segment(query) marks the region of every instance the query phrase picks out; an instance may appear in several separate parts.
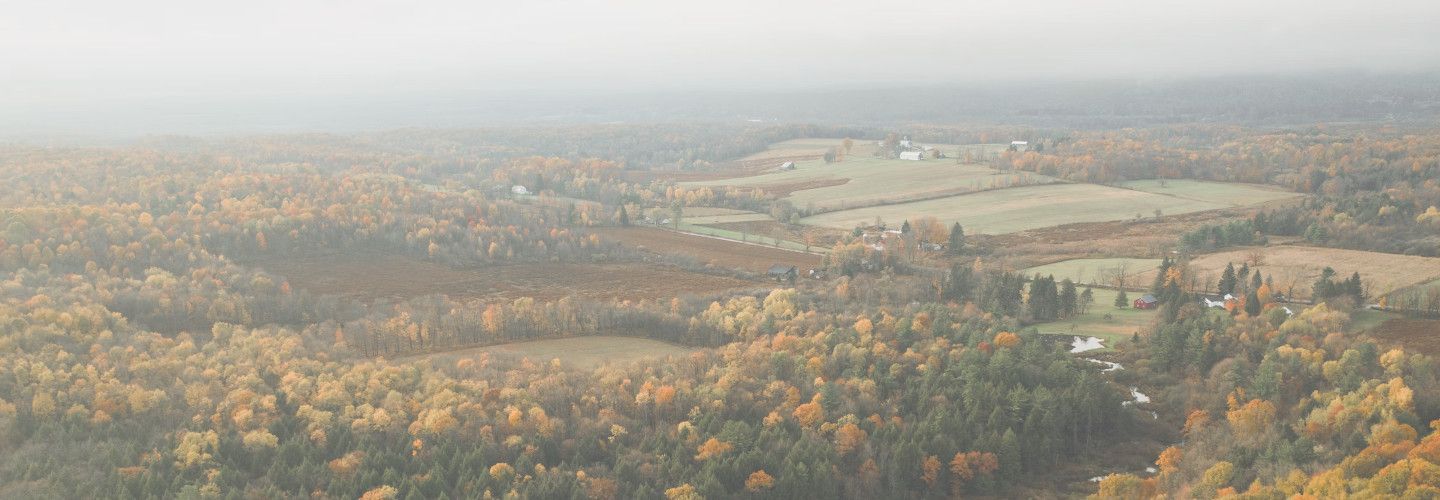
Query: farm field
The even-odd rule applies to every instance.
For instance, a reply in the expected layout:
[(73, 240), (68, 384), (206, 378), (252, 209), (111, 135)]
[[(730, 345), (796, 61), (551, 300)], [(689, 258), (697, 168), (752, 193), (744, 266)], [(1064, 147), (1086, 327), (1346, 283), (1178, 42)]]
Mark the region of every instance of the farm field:
[(803, 270), (820, 266), (821, 256), (765, 246), (687, 234), (655, 228), (639, 227), (609, 227), (594, 230), (603, 238), (611, 239), (626, 245), (643, 248), (652, 252), (688, 255), (703, 263), (708, 263), (722, 268), (741, 269), (753, 272), (764, 272), (773, 264), (795, 265)]
[[(740, 159), (740, 161), (769, 160), (807, 156), (818, 157), (824, 155), (830, 147), (842, 147), (844, 138), (799, 138), (780, 142), (769, 145), (766, 150), (749, 155)], [(852, 154), (871, 154), (874, 149), (874, 141), (855, 139), (853, 143)]]
[(544, 363), (557, 359), (563, 364), (581, 368), (591, 368), (614, 363), (628, 363), (648, 359), (675, 357), (689, 354), (697, 349), (645, 338), (617, 336), (583, 336), (575, 337), (517, 342), (423, 355), (425, 359), (441, 364), (453, 364), (459, 360), (487, 355), (506, 358), (527, 359), (537, 363)]
[(1397, 344), (1407, 349), (1433, 356), (1440, 356), (1440, 320), (1414, 319), (1406, 319), (1396, 318), (1387, 320), (1370, 330), (1372, 336), (1383, 342)]
[[(1268, 276), (1272, 276), (1278, 288), (1286, 292), (1293, 287), (1293, 297), (1308, 298), (1312, 284), (1326, 266), (1332, 267), (1340, 278), (1359, 272), (1373, 299), (1407, 288), (1440, 279), (1440, 258), (1434, 258), (1342, 249), (1287, 245), (1235, 250), (1198, 256), (1190, 261), (1190, 265), (1200, 277), (1214, 277), (1208, 281), (1217, 280), (1226, 265), (1233, 262), (1237, 267), (1251, 260), (1253, 252), (1263, 257), (1263, 265), (1255, 266)], [(1153, 270), (1144, 279), (1153, 279)]]
[[(900, 202), (921, 198), (964, 193), (996, 188), (1055, 182), (1053, 178), (1028, 172), (1002, 173), (981, 165), (957, 164), (953, 158), (916, 161), (877, 158), (856, 154), (839, 163), (827, 164), (822, 160), (796, 161), (796, 170), (774, 171), (754, 176), (720, 180), (684, 182), (679, 185), (687, 188), (729, 186), (763, 189), (782, 196), (794, 206), (803, 209), (832, 210)], [(943, 146), (947, 151), (955, 146)]]
[(1121, 183), (1121, 187), (1146, 192), (1232, 206), (1253, 205), (1301, 197), (1302, 194), (1283, 190), (1277, 187), (1253, 184), (1211, 182), (1195, 180), (1138, 180)]
[(602, 300), (664, 299), (685, 294), (707, 294), (736, 289), (765, 286), (759, 283), (728, 277), (710, 275), (637, 263), (584, 264), (580, 263), (545, 263), (459, 268), (455, 268), (402, 256), (375, 254), (340, 254), (279, 259), (259, 263), (259, 267), (285, 277), (293, 287), (319, 294), (333, 294), (365, 301), (402, 299), (431, 294), (444, 294), (454, 298), (507, 301), (529, 296), (538, 301), (553, 301), (569, 296), (581, 299)]
[(688, 224), (705, 225), (747, 222), (768, 221), (773, 219), (770, 215), (750, 212), (745, 212), (736, 214), (725, 214), (694, 216), (686, 216), (681, 219), (683, 224)]
[(935, 216), (947, 225), (957, 221), (965, 227), (967, 234), (1000, 234), (1075, 223), (1126, 220), (1137, 216), (1152, 217), (1156, 209), (1165, 214), (1179, 214), (1225, 208), (1229, 205), (1090, 184), (1053, 184), (994, 190), (938, 199), (825, 213), (803, 219), (802, 223), (844, 229), (871, 224), (877, 219), (894, 223), (924, 216)]
[(1092, 259), (1073, 259), (1029, 268), (1021, 271), (1025, 276), (1052, 275), (1058, 280), (1070, 279), (1077, 284), (1088, 284), (1113, 285), (1114, 278), (1124, 269), (1127, 286), (1145, 286), (1149, 284), (1149, 277), (1144, 281), (1137, 279), (1143, 274), (1153, 277), (1153, 271), (1161, 264), (1161, 259), (1117, 258), (1096, 258)]
[(719, 207), (685, 207), (683, 217), (703, 217), (748, 214), (754, 214), (755, 212), (745, 210)]
[[(1139, 310), (1128, 307), (1121, 309), (1113, 307), (1113, 303), (1118, 292), (1114, 290), (1093, 288), (1094, 301), (1090, 306), (1088, 312), (1069, 319), (1039, 324), (1032, 326), (1041, 334), (1090, 336), (1102, 338), (1107, 349), (1112, 349), (1121, 344), (1130, 342), (1133, 334), (1140, 331), (1150, 323), (1157, 314), (1156, 310)], [(1128, 298), (1133, 299), (1140, 296), (1140, 292), (1130, 292)]]

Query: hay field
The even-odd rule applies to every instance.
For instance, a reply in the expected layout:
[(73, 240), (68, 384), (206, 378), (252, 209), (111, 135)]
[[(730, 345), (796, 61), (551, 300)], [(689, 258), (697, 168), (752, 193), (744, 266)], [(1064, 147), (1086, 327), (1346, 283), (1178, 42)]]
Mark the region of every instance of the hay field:
[(1309, 298), (1312, 285), (1326, 266), (1332, 267), (1342, 279), (1358, 271), (1364, 283), (1369, 287), (1372, 300), (1399, 290), (1440, 279), (1440, 258), (1412, 256), (1353, 250), (1300, 246), (1273, 246), (1261, 248), (1251, 248), (1201, 255), (1191, 260), (1190, 267), (1201, 276), (1219, 277), (1227, 263), (1233, 263), (1238, 267), (1258, 253), (1262, 258), (1262, 266), (1251, 266), (1274, 278), (1278, 288), (1285, 291), (1293, 287), (1295, 298)]
[[(1069, 279), (1078, 284), (1087, 284), (1114, 285), (1114, 280), (1123, 268), (1128, 288), (1149, 286), (1149, 278), (1161, 263), (1161, 259), (1123, 258), (1091, 258), (1089, 259), (1074, 259), (1028, 268), (1020, 272), (1026, 276), (1053, 275), (1058, 280)], [(1148, 277), (1143, 281), (1139, 279), (1141, 274)]]
[(1253, 205), (1301, 197), (1302, 194), (1283, 190), (1279, 187), (1254, 184), (1212, 182), (1195, 180), (1139, 180), (1121, 183), (1120, 187), (1158, 194), (1234, 206)]
[(933, 215), (947, 225), (957, 221), (964, 226), (968, 234), (999, 234), (1075, 223), (1113, 221), (1133, 218), (1137, 216), (1152, 217), (1156, 209), (1166, 214), (1179, 214), (1224, 208), (1228, 205), (1090, 184), (1052, 184), (1001, 189), (937, 199), (825, 213), (803, 219), (802, 223), (844, 229), (875, 223), (877, 219), (896, 224), (904, 220)]
[[(795, 170), (783, 171), (774, 170), (758, 175), (729, 179), (683, 182), (678, 184), (685, 188), (730, 186), (761, 189), (781, 195), (795, 207), (831, 210), (902, 202), (922, 198), (965, 193), (988, 189), (1055, 182), (1054, 178), (1027, 172), (1003, 173), (981, 165), (959, 164), (952, 158), (913, 161), (876, 158), (868, 155), (854, 154), (841, 162), (826, 165), (823, 160), (797, 161)], [(951, 155), (956, 146), (942, 146)]]
[(773, 219), (771, 215), (751, 212), (742, 212), (744, 213), (715, 215), (693, 216), (685, 216), (681, 219), (682, 223), (687, 224), (705, 225), (749, 222), (768, 221)]

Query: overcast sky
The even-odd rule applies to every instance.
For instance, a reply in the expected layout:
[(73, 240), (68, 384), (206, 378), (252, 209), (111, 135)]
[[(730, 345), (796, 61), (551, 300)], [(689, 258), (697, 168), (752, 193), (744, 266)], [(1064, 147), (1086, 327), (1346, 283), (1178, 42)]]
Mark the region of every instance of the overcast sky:
[(1440, 68), (1440, 1), (1231, 0), (919, 1), (657, 0), (438, 0), (255, 0), (220, 2), (201, 0), (2, 0), (0, 20), (0, 109), (197, 97), (403, 93), (445, 91), (765, 89), (1068, 78), (1158, 78), (1328, 70), (1413, 71)]

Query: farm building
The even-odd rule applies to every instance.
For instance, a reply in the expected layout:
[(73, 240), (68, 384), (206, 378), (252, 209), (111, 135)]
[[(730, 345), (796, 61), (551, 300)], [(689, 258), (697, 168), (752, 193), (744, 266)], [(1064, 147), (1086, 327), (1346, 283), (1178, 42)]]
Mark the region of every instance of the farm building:
[(796, 170), (796, 164), (792, 161), (786, 161), (780, 165), (779, 170), (784, 171)]
[(1158, 300), (1153, 295), (1147, 294), (1134, 300), (1133, 305), (1134, 309), (1142, 309), (1147, 310), (1156, 308), (1158, 305)]
[(771, 266), (767, 272), (767, 276), (777, 281), (785, 281), (794, 282), (798, 275), (797, 266), (780, 264), (776, 264)]
[(1024, 151), (1028, 150), (1028, 141), (1012, 141), (1010, 144), (1010, 150), (1015, 151)]
[(530, 193), (525, 186), (521, 185), (514, 185), (511, 189), (511, 193), (515, 195), (527, 195)]
[(904, 160), (909, 160), (914, 161), (923, 160), (924, 156), (923, 152), (917, 151), (906, 151), (899, 154), (899, 159)]

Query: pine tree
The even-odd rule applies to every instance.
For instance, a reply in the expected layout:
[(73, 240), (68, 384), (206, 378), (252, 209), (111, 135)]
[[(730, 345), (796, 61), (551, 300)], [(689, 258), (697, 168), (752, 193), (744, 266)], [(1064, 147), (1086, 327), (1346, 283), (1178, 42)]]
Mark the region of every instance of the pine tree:
[(618, 221), (621, 226), (630, 226), (630, 219), (627, 211), (624, 205), (622, 203), (618, 211), (617, 217)]
[(949, 244), (947, 250), (950, 255), (960, 255), (964, 253), (965, 237), (963, 227), (957, 222), (952, 225), (949, 237)]
[(1261, 302), (1256, 291), (1252, 289), (1247, 293), (1245, 301), (1245, 311), (1249, 316), (1254, 317), (1260, 314), (1262, 307)]
[(1228, 263), (1223, 272), (1218, 285), (1218, 293), (1222, 295), (1229, 294), (1234, 294), (1237, 282), (1236, 271), (1232, 263)]
[(1129, 304), (1129, 300), (1127, 294), (1125, 290), (1121, 289), (1118, 292), (1114, 302), (1114, 307), (1118, 309), (1122, 309), (1126, 308)]
[(1076, 314), (1078, 307), (1078, 298), (1075, 284), (1068, 278), (1061, 283), (1061, 290), (1059, 296), (1059, 302), (1060, 316), (1066, 318), (1072, 317)]

